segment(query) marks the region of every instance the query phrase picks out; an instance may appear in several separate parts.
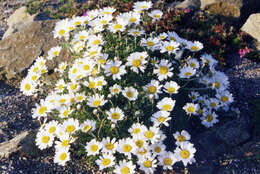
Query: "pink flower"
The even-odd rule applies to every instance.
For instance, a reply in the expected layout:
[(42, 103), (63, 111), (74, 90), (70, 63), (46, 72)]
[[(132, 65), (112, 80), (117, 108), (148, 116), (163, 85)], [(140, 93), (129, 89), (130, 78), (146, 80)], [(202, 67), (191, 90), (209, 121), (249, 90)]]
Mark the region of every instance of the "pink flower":
[(83, 16), (87, 16), (87, 12), (85, 12), (84, 11)]
[(187, 8), (183, 11), (186, 13), (190, 13), (190, 8)]
[(250, 48), (247, 47), (243, 49), (240, 48), (238, 52), (240, 56), (240, 58), (243, 58), (245, 55), (246, 54), (250, 52)]

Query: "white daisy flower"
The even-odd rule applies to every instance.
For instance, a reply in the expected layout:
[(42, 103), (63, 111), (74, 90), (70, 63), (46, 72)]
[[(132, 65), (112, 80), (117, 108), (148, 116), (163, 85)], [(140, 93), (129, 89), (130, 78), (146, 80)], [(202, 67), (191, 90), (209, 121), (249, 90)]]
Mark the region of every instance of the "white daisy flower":
[(133, 140), (134, 139), (128, 138), (124, 139), (119, 140), (118, 145), (117, 151), (120, 153), (121, 153), (127, 156), (129, 160), (131, 158), (131, 154), (135, 152), (136, 148), (135, 144)]
[(104, 97), (105, 96), (96, 94), (88, 98), (88, 103), (87, 103), (90, 107), (94, 107), (94, 108), (102, 106), (108, 101), (104, 100)]
[(68, 118), (69, 116), (73, 111), (70, 107), (63, 106), (58, 108), (59, 116), (61, 118)]
[(138, 96), (138, 92), (135, 88), (131, 87), (126, 87), (122, 92), (122, 93), (127, 99), (131, 101), (135, 101), (136, 100)]
[(114, 108), (112, 108), (108, 111), (106, 111), (107, 116), (108, 114), (108, 119), (112, 121), (113, 123), (117, 123), (117, 121), (123, 120), (125, 116), (123, 111), (118, 107)]
[(159, 155), (158, 159), (159, 161), (159, 165), (163, 166), (163, 170), (169, 169), (172, 170), (172, 166), (178, 161), (175, 154), (171, 152), (167, 151), (169, 152), (164, 152), (164, 153)]
[(135, 2), (133, 7), (134, 9), (134, 11), (142, 11), (150, 9), (152, 6), (152, 2), (150, 1), (137, 1), (139, 2)]
[(196, 70), (190, 67), (183, 67), (185, 68), (181, 68), (180, 71), (179, 77), (182, 78), (191, 78), (194, 74), (195, 76)]
[(56, 152), (54, 158), (54, 163), (56, 163), (60, 165), (65, 166), (66, 162), (70, 160), (70, 154), (68, 150), (66, 149), (61, 149), (57, 151)]
[(188, 49), (193, 52), (196, 52), (201, 50), (202, 48), (203, 50), (203, 44), (198, 41), (194, 41), (194, 42), (189, 41), (187, 42), (186, 43), (186, 49)]
[(50, 122), (46, 124), (44, 129), (50, 134), (53, 135), (55, 135), (58, 129), (58, 125), (59, 123), (58, 122), (53, 120), (53, 121)]
[(197, 60), (194, 58), (191, 59), (187, 62), (188, 66), (194, 69), (198, 69), (200, 66), (198, 60)]
[(155, 68), (153, 73), (156, 74), (157, 74), (159, 81), (161, 81), (173, 76), (173, 71), (172, 73), (173, 68), (171, 67), (172, 65), (172, 63), (169, 63), (169, 61), (165, 59), (162, 59), (160, 62), (160, 64), (155, 64), (156, 70)]
[(150, 148), (152, 152), (155, 156), (158, 155), (162, 154), (166, 151), (166, 147), (163, 143), (162, 141), (159, 141), (151, 145), (151, 148)]
[(175, 105), (175, 102), (177, 101), (170, 99), (172, 98), (164, 97), (163, 99), (158, 102), (156, 106), (157, 106), (157, 108), (163, 111), (167, 111), (168, 112), (172, 111)]
[(59, 141), (55, 141), (55, 149), (59, 151), (61, 149), (65, 149), (69, 150), (70, 146), (70, 143), (72, 143), (72, 139), (68, 133), (64, 132), (64, 133), (58, 136), (59, 137)]
[(69, 118), (71, 119), (65, 120), (62, 125), (62, 126), (64, 129), (66, 133), (71, 134), (75, 133), (78, 129), (79, 131), (79, 121), (73, 118)]
[(59, 46), (58, 46), (51, 48), (48, 52), (48, 54), (47, 59), (50, 60), (51, 60), (55, 57), (59, 56), (61, 49), (61, 47)]
[(206, 104), (208, 108), (218, 110), (220, 106), (220, 101), (218, 99), (214, 98), (209, 98), (209, 99), (205, 101), (205, 105)]
[(105, 138), (103, 138), (102, 141), (102, 145), (103, 143), (102, 148), (103, 146), (102, 151), (102, 153), (109, 153), (114, 154), (116, 151), (118, 144), (119, 143), (117, 143), (115, 138), (112, 139), (109, 137)]
[(151, 82), (144, 87), (145, 91), (149, 92), (147, 93), (152, 95), (156, 98), (154, 99), (158, 99), (159, 97), (159, 95), (157, 95), (162, 93), (161, 89), (162, 85), (160, 85), (160, 82), (155, 80), (152, 80)]
[(106, 7), (100, 10), (100, 15), (104, 16), (111, 15), (116, 11), (116, 9), (112, 7)]
[(128, 21), (127, 21), (122, 18), (117, 18), (116, 22), (113, 23), (109, 25), (109, 30), (113, 33), (115, 33), (119, 31), (122, 32), (126, 29), (126, 25), (128, 24)]
[(88, 120), (88, 119), (84, 121), (80, 126), (80, 130), (85, 133), (90, 131), (94, 131), (96, 127), (96, 121), (92, 120)]
[(202, 122), (201, 120), (201, 122), (204, 126), (208, 128), (211, 127), (218, 122), (220, 121), (216, 118), (219, 117), (214, 113), (216, 112), (207, 111), (209, 112), (205, 112), (203, 117), (201, 117)]
[(191, 114), (196, 114), (198, 108), (198, 104), (190, 103), (186, 103), (186, 104), (183, 108), (186, 112), (187, 115), (191, 116)]
[(111, 167), (114, 165), (115, 165), (115, 157), (111, 154), (103, 153), (102, 157), (101, 155), (100, 157), (97, 161), (96, 159), (96, 164), (98, 165), (100, 170), (102, 170), (106, 168)]
[(152, 19), (153, 22), (158, 20), (161, 19), (161, 18), (163, 14), (164, 13), (160, 10), (153, 10), (147, 15), (150, 16), (153, 20)]
[(205, 65), (208, 65), (210, 68), (211, 69), (215, 67), (215, 65), (219, 62), (213, 58), (212, 55), (211, 55), (204, 53), (200, 58), (202, 59), (202, 63)]
[(119, 94), (122, 90), (121, 91), (121, 86), (116, 84), (115, 84), (109, 88), (112, 95), (114, 95)]
[(220, 102), (220, 105), (223, 106), (227, 106), (231, 103), (232, 103), (234, 99), (232, 95), (229, 91), (221, 91), (220, 93), (219, 91), (216, 95), (216, 99), (217, 97)]
[(153, 126), (148, 129), (146, 128), (143, 133), (145, 139), (149, 141), (153, 144), (157, 142), (158, 142), (159, 138), (160, 138), (159, 129), (158, 127), (154, 125), (155, 126)]
[(180, 132), (178, 131), (175, 133), (173, 135), (176, 140), (176, 145), (178, 145), (179, 147), (180, 143), (185, 142), (190, 140), (191, 138), (190, 134), (185, 130), (183, 130)]
[(24, 78), (26, 79), (23, 79), (21, 83), (20, 88), (21, 91), (24, 95), (29, 96), (34, 95), (32, 94), (36, 91), (36, 87), (37, 83), (36, 83), (29, 78)]
[(158, 50), (160, 47), (160, 40), (157, 38), (151, 38), (152, 37), (145, 39), (146, 38), (142, 38), (141, 41), (141, 46), (145, 46), (146, 47), (152, 51)]
[(65, 39), (68, 39), (70, 30), (69, 28), (70, 26), (68, 19), (65, 19), (61, 20), (57, 22), (53, 32), (54, 32), (54, 38), (60, 38), (65, 37)]
[(180, 87), (177, 83), (173, 81), (168, 81), (170, 82), (166, 82), (164, 86), (164, 91), (170, 94), (177, 94)]
[(196, 149), (195, 150), (194, 145), (189, 142), (186, 141), (186, 142), (181, 143), (180, 146), (177, 147), (174, 152), (175, 153), (178, 160), (178, 161), (182, 161), (182, 162), (186, 168), (187, 164), (191, 164), (195, 162), (194, 153), (195, 155)]
[(143, 158), (139, 158), (138, 161), (138, 165), (140, 166), (140, 170), (144, 171), (146, 173), (154, 173), (157, 166), (157, 160), (155, 159), (156, 158), (150, 155), (147, 155)]
[(52, 146), (54, 138), (54, 136), (45, 130), (39, 130), (39, 131), (36, 136), (36, 144), (39, 148), (40, 149), (42, 150)]
[(96, 139), (92, 139), (91, 141), (86, 144), (85, 148), (87, 155), (88, 156), (92, 155), (96, 155), (100, 153), (99, 152), (102, 147), (102, 143), (97, 141)]
[(127, 61), (126, 66), (130, 66), (131, 67), (130, 69), (135, 72), (138, 73), (139, 73), (139, 69), (141, 72), (145, 72), (144, 71), (146, 67), (145, 64), (148, 62), (144, 59), (148, 56), (146, 52), (137, 52), (130, 54), (127, 59), (128, 63)]
[(157, 112), (153, 114), (151, 120), (155, 126), (158, 126), (162, 124), (166, 126), (170, 126), (169, 125), (168, 121), (171, 120), (170, 113), (166, 111), (157, 111)]
[(165, 41), (162, 42), (162, 43), (160, 52), (163, 53), (167, 52), (169, 54), (173, 54), (173, 53), (175, 54), (179, 49), (180, 44), (174, 41), (169, 41), (171, 42)]
[(136, 123), (132, 124), (132, 125), (128, 130), (128, 131), (132, 136), (133, 137), (140, 135), (142, 135), (146, 127), (146, 126), (139, 123)]
[(123, 64), (121, 67), (122, 62), (117, 60), (115, 61), (110, 61), (106, 64), (105, 68), (105, 72), (106, 76), (112, 76), (113, 80), (117, 80), (116, 79), (120, 80), (122, 75), (124, 75), (126, 72), (125, 67)]
[(133, 174), (135, 173), (135, 169), (136, 167), (133, 163), (132, 161), (125, 162), (127, 161), (125, 160), (121, 161), (119, 161), (119, 164), (115, 166), (115, 168), (113, 172), (116, 174)]

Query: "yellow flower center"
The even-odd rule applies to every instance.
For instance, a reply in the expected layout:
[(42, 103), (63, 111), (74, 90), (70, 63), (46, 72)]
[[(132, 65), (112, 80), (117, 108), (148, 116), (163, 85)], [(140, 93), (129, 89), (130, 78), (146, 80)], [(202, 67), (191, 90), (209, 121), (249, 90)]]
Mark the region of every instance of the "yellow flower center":
[(114, 93), (118, 93), (119, 91), (119, 89), (118, 88), (114, 88), (113, 91)]
[(100, 100), (96, 100), (93, 102), (93, 106), (98, 107), (101, 103), (101, 101)]
[(93, 41), (93, 45), (97, 45), (101, 43), (100, 40), (96, 39), (98, 40)]
[(49, 128), (49, 133), (51, 134), (55, 132), (56, 131), (56, 127), (54, 126), (53, 126)]
[(210, 115), (207, 115), (205, 119), (206, 119), (207, 122), (211, 122), (213, 119), (213, 115), (209, 114)]
[(60, 51), (54, 51), (53, 53), (54, 57), (58, 56), (59, 52)]
[(78, 70), (79, 69), (75, 68), (72, 70), (72, 74), (76, 74)]
[(120, 24), (115, 24), (113, 28), (115, 29), (113, 30), (118, 30), (122, 29), (122, 25)]
[(107, 11), (106, 11), (102, 14), (107, 15), (111, 14), (111, 12)]
[(99, 64), (105, 64), (106, 62), (107, 61), (103, 58), (100, 58), (98, 61)]
[(193, 106), (189, 106), (187, 109), (188, 112), (190, 113), (194, 113), (195, 111), (195, 107)]
[(141, 129), (140, 131), (140, 128), (136, 128), (133, 130), (133, 134), (137, 134), (140, 133)]
[(227, 102), (228, 101), (228, 97), (226, 96), (222, 96), (221, 99), (222, 102)]
[(210, 105), (210, 107), (215, 108), (216, 107), (216, 103), (215, 102), (211, 102)]
[(25, 90), (28, 91), (31, 89), (31, 85), (28, 83), (26, 83), (25, 86)]
[(168, 46), (166, 46), (166, 50), (169, 51), (173, 51), (174, 49), (174, 47), (170, 45)]
[(192, 46), (191, 49), (193, 51), (198, 51), (199, 49), (199, 47), (197, 46)]
[(34, 81), (37, 79), (37, 75), (34, 75), (30, 78)]
[(170, 87), (169, 86), (168, 91), (170, 94), (175, 92), (176, 91), (174, 87)]
[(79, 101), (81, 101), (85, 98), (82, 96), (78, 96), (77, 99)]
[(33, 72), (37, 72), (39, 69), (40, 68), (36, 67), (33, 69)]
[(153, 133), (155, 132), (153, 132), (149, 130), (150, 131), (146, 131), (144, 135), (145, 135), (145, 137), (149, 139), (153, 138), (155, 134)]
[(136, 22), (138, 20), (136, 18), (132, 17), (131, 17), (129, 21), (132, 23)]
[(186, 141), (186, 140), (185, 136), (181, 135), (180, 134), (177, 138), (177, 141), (182, 142)]
[(161, 123), (165, 121), (166, 120), (165, 117), (161, 116), (160, 115), (157, 119), (159, 123)]
[(168, 73), (168, 67), (166, 66), (161, 66), (160, 69), (160, 73), (164, 75)]
[(144, 9), (149, 8), (145, 5), (142, 5), (141, 8)]
[(62, 140), (61, 146), (63, 147), (67, 147), (69, 144), (69, 140), (64, 140), (63, 142)]
[(143, 164), (144, 166), (144, 167), (148, 168), (152, 167), (152, 162), (150, 160), (146, 160), (146, 162), (145, 160)]
[(158, 14), (156, 14), (155, 13), (154, 18), (160, 18), (162, 16)]
[(90, 125), (86, 125), (83, 129), (84, 132), (86, 132), (91, 129), (91, 126)]
[(151, 47), (155, 45), (154, 42), (150, 41), (147, 41), (147, 45)]
[(49, 142), (50, 138), (49, 136), (43, 136), (42, 139), (42, 143), (48, 144), (47, 143)]
[(95, 88), (95, 82), (89, 82), (88, 87), (92, 89)]
[(112, 113), (111, 117), (115, 120), (118, 120), (120, 118), (120, 114), (116, 112)]
[(125, 144), (123, 147), (123, 152), (130, 152), (132, 150), (132, 146), (128, 144)]
[(219, 82), (215, 82), (214, 85), (218, 90), (220, 87), (220, 83)]
[(66, 117), (68, 116), (69, 112), (69, 110), (67, 110), (63, 112), (63, 116)]
[(77, 88), (77, 84), (70, 84), (71, 91), (72, 90), (76, 90)]
[(135, 59), (132, 61), (132, 65), (135, 67), (139, 67), (141, 65), (141, 61), (139, 59)]
[(45, 106), (41, 106), (39, 109), (39, 114), (41, 114), (41, 115), (45, 113), (47, 109)]
[(164, 161), (164, 165), (166, 165), (171, 166), (172, 164), (172, 159), (170, 158), (165, 158)]
[(186, 72), (185, 75), (187, 77), (191, 76), (193, 74), (190, 72)]
[(103, 20), (100, 22), (104, 25), (108, 24), (107, 23), (107, 20)]
[(62, 90), (63, 89), (63, 85), (61, 84), (59, 85), (58, 86), (58, 90)]
[(108, 166), (111, 162), (111, 160), (107, 158), (106, 158), (102, 160), (102, 164), (105, 166)]
[(62, 30), (59, 30), (58, 34), (62, 36), (65, 34), (65, 30), (64, 29), (60, 29)]
[(164, 106), (163, 104), (162, 110), (165, 111), (170, 111), (172, 107), (170, 104), (165, 104)]
[(105, 149), (112, 150), (114, 149), (114, 144), (113, 144), (109, 142), (107, 143), (106, 143), (105, 147), (107, 148)]
[(154, 150), (156, 153), (160, 153), (161, 151), (161, 147), (157, 146), (154, 148)]
[(148, 89), (149, 93), (153, 94), (156, 93), (157, 89), (155, 86), (150, 86)]
[(130, 168), (126, 166), (125, 166), (121, 168), (121, 174), (129, 174), (130, 172)]
[(60, 99), (59, 102), (60, 103), (62, 104), (66, 102), (66, 99)]
[(189, 151), (185, 150), (181, 150), (183, 151), (180, 151), (180, 156), (185, 159), (189, 158), (190, 154)]
[(135, 35), (137, 35), (141, 32), (137, 31), (134, 31), (133, 34)]
[(113, 74), (117, 74), (119, 72), (119, 68), (115, 66), (113, 66), (110, 68), (110, 72)]
[(170, 37), (170, 41), (171, 40), (176, 42), (176, 38), (174, 37)]
[(76, 26), (81, 25), (81, 22), (80, 21), (76, 21), (75, 24)]
[(81, 35), (80, 38), (81, 41), (85, 39), (87, 37), (83, 35)]
[(198, 111), (198, 114), (202, 115), (203, 114), (203, 110), (202, 109), (198, 109), (197, 113)]
[(60, 154), (60, 157), (59, 157), (61, 161), (63, 161), (67, 158), (67, 154), (65, 153)]
[(194, 63), (190, 63), (190, 67), (195, 68), (196, 68), (196, 64)]
[(98, 150), (98, 146), (94, 144), (95, 145), (91, 145), (90, 149), (92, 152), (96, 152)]
[(75, 131), (75, 126), (73, 125), (68, 125), (66, 128), (66, 132), (71, 133)]
[(144, 142), (142, 141), (144, 140), (138, 140), (134, 143), (136, 143), (136, 146), (140, 148), (143, 147)]
[(97, 51), (92, 51), (91, 53), (90, 51), (90, 56), (95, 56), (93, 55), (97, 54)]
[(83, 68), (85, 71), (89, 70), (90, 68), (90, 66), (88, 65), (84, 65)]
[(132, 98), (133, 98), (134, 95), (132, 91), (127, 91), (126, 93), (127, 97)]

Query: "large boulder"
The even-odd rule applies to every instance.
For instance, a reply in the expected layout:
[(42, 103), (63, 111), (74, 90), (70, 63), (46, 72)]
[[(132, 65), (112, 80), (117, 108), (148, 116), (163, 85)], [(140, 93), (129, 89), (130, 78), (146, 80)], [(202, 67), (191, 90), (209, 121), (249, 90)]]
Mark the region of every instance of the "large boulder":
[(228, 17), (232, 17), (239, 18), (241, 13), (240, 11), (243, 5), (243, 0), (200, 0), (201, 2), (201, 6), (199, 7), (203, 10), (206, 10), (212, 13), (219, 15)]
[(260, 41), (260, 13), (258, 13), (250, 15), (246, 22), (242, 27), (241, 30), (247, 33), (257, 40), (259, 43)]

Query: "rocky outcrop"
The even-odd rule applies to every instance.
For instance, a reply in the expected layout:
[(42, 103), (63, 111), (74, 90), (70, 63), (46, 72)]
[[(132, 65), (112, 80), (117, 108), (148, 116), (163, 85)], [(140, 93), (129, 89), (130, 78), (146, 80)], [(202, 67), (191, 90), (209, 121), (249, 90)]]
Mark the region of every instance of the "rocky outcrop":
[(250, 15), (246, 22), (242, 27), (241, 30), (247, 33), (257, 40), (259, 43), (260, 41), (260, 13), (258, 13)]

